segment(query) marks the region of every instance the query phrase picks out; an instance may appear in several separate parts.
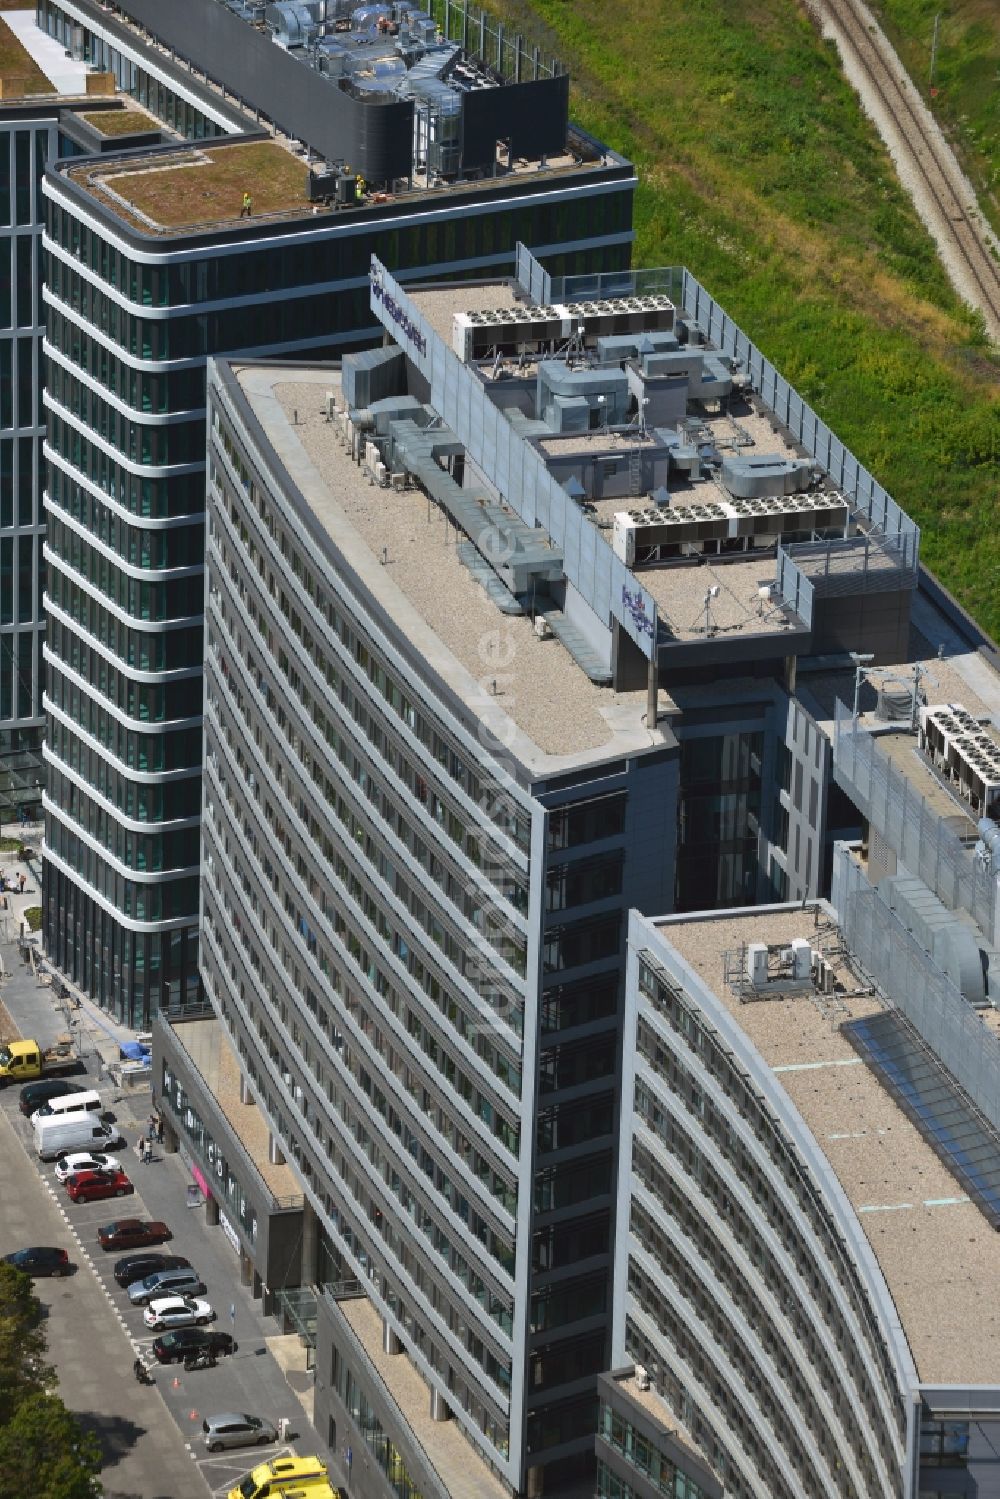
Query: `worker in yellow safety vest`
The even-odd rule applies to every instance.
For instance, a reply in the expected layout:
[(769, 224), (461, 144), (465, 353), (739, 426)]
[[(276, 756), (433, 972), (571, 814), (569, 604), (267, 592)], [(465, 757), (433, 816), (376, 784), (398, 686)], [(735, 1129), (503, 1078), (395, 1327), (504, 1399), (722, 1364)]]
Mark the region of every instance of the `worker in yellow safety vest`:
[(249, 192), (245, 191), (243, 195), (240, 217), (244, 216), (248, 217), (252, 216), (252, 199)]
[(355, 183), (355, 192), (356, 202), (361, 203), (364, 199), (366, 186), (364, 177), (359, 174), (356, 178)]

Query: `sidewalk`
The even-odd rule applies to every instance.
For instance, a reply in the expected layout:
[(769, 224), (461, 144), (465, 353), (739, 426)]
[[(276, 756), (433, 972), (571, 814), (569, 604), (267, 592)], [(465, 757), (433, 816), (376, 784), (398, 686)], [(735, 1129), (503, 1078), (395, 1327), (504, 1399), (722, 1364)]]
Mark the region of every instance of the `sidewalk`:
[[(16, 885), (21, 874), (25, 875), (25, 885), (23, 893), (4, 889), (0, 894), (0, 940), (16, 941), (20, 935), (25, 909), (41, 906), (41, 864), (40, 851), (44, 830), (42, 822), (17, 827), (4, 826), (0, 835), (0, 876)], [(29, 861), (22, 861), (18, 855), (22, 846), (32, 851)]]

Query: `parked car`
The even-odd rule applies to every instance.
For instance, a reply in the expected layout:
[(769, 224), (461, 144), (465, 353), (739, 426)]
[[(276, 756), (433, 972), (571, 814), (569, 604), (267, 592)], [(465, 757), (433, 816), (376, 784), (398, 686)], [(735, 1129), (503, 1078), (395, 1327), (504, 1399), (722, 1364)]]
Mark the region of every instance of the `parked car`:
[(147, 1304), (144, 1314), (145, 1326), (159, 1330), (205, 1324), (214, 1320), (216, 1315), (210, 1303), (205, 1300), (172, 1295), (154, 1299)]
[(14, 1251), (3, 1256), (5, 1262), (13, 1265), (33, 1277), (50, 1276), (62, 1276), (70, 1274), (73, 1268), (65, 1249), (46, 1246), (33, 1246)]
[(159, 1363), (182, 1362), (187, 1355), (205, 1350), (217, 1357), (233, 1354), (237, 1351), (238, 1346), (230, 1334), (201, 1327), (188, 1327), (166, 1332), (154, 1339), (152, 1346), (154, 1355)]
[(68, 1176), (84, 1171), (104, 1171), (117, 1172), (122, 1170), (121, 1161), (113, 1155), (97, 1151), (71, 1152), (58, 1160), (55, 1167), (55, 1177), (61, 1183), (65, 1183)]
[(151, 1252), (126, 1256), (116, 1262), (113, 1269), (113, 1274), (116, 1281), (121, 1287), (128, 1287), (156, 1272), (174, 1269), (190, 1269), (190, 1263), (185, 1257), (160, 1253)]
[(206, 1447), (210, 1452), (250, 1445), (266, 1445), (277, 1441), (278, 1432), (275, 1424), (262, 1418), (246, 1413), (223, 1413), (208, 1416), (204, 1419), (202, 1428)]
[(137, 1218), (118, 1219), (98, 1229), (98, 1241), (104, 1250), (135, 1248), (166, 1242), (172, 1238), (172, 1233), (166, 1224), (159, 1220), (141, 1220)]
[(29, 1116), (34, 1126), (42, 1119), (76, 1119), (90, 1114), (98, 1123), (104, 1110), (104, 1103), (99, 1092), (95, 1089), (77, 1089), (73, 1093), (67, 1093), (64, 1088), (60, 1096), (52, 1098), (39, 1106)]
[(85, 1084), (78, 1084), (59, 1079), (43, 1079), (26, 1085), (21, 1090), (19, 1096), (19, 1107), (22, 1114), (28, 1117), (51, 1100), (72, 1093), (89, 1091)]
[(128, 1287), (128, 1295), (132, 1305), (143, 1305), (158, 1297), (178, 1295), (199, 1295), (204, 1293), (205, 1288), (194, 1269), (188, 1267), (154, 1272)]
[(75, 1202), (82, 1201), (87, 1202), (128, 1195), (134, 1193), (134, 1186), (124, 1172), (85, 1171), (76, 1173), (67, 1178), (65, 1184), (68, 1195)]
[(73, 1153), (104, 1153), (122, 1147), (126, 1142), (117, 1126), (108, 1125), (88, 1112), (79, 1115), (39, 1116), (33, 1130), (33, 1142), (39, 1158), (44, 1161), (56, 1160)]

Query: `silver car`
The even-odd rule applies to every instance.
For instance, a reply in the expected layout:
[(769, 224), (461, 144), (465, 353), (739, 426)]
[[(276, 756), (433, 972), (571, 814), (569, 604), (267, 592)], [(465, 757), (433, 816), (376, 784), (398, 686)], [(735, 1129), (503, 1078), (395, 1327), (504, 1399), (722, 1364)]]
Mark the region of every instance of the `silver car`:
[(242, 1413), (224, 1413), (207, 1416), (203, 1422), (204, 1443), (210, 1452), (250, 1445), (267, 1445), (277, 1441), (278, 1433), (275, 1424), (253, 1415)]
[(153, 1299), (171, 1296), (196, 1296), (204, 1293), (205, 1287), (192, 1268), (157, 1271), (127, 1286), (130, 1303), (134, 1305), (144, 1305)]

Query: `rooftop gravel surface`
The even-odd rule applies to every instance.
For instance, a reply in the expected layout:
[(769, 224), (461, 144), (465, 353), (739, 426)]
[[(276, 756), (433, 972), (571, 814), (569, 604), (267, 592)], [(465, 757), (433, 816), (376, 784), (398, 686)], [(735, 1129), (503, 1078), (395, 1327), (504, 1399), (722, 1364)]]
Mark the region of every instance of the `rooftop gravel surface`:
[(811, 990), (759, 1002), (742, 1003), (723, 979), (723, 954), (751, 942), (787, 945), (796, 937), (807, 938), (814, 947), (827, 947), (846, 992), (842, 997), (850, 1019), (882, 1010), (880, 998), (870, 995), (838, 955), (835, 929), (814, 925), (814, 907), (799, 910), (663, 923), (659, 930), (726, 1006), (768, 1064), (829, 1161), (876, 1256), (894, 1302), (921, 1379), (929, 1383), (994, 1384), (1000, 1379), (1000, 1312), (995, 1295), (1000, 1281), (1000, 1237), (851, 1045)]

